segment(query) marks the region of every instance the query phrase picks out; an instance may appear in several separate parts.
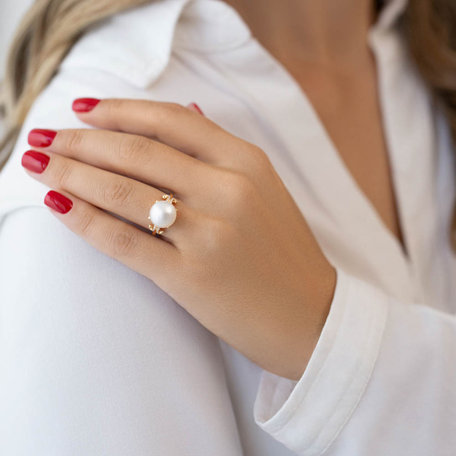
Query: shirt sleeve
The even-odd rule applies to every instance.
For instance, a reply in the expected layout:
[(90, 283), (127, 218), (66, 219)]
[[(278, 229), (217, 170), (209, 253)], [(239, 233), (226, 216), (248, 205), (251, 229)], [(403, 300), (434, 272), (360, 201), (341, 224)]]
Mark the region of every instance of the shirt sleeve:
[(456, 321), (454, 316), (422, 305), (400, 302), (374, 286), (337, 268), (336, 288), (328, 317), (312, 356), (303, 375), (297, 382), (263, 370), (254, 406), (254, 420), (261, 428), (300, 456), (326, 455), (412, 455), (416, 456), (441, 455), (453, 455), (456, 447)]

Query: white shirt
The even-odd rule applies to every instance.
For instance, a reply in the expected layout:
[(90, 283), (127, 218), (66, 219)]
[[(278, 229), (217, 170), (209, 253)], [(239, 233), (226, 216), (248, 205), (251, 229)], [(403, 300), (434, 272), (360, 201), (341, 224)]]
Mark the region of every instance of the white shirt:
[[(92, 455), (192, 455), (243, 456), (329, 455), (333, 456), (454, 455), (456, 446), (456, 259), (449, 246), (448, 225), (455, 192), (453, 152), (445, 122), (409, 60), (396, 22), (406, 6), (405, 0), (391, 0), (369, 33), (369, 42), (378, 63), (380, 101), (408, 258), (347, 169), (304, 93), (285, 68), (262, 47), (233, 8), (219, 0), (161, 0), (116, 16), (86, 34), (67, 55), (58, 74), (34, 103), (11, 158), (0, 176), (0, 453), (5, 456)], [(41, 203), (47, 188), (24, 173), (19, 159), (27, 148), (26, 135), (31, 128), (88, 127), (77, 120), (70, 108), (72, 99), (85, 96), (138, 98), (199, 104), (207, 116), (232, 133), (260, 146), (267, 154), (302, 211), (329, 261), (337, 268), (337, 286), (327, 321), (304, 375), (296, 382), (266, 372), (211, 334), (149, 280), (94, 249), (57, 221)]]

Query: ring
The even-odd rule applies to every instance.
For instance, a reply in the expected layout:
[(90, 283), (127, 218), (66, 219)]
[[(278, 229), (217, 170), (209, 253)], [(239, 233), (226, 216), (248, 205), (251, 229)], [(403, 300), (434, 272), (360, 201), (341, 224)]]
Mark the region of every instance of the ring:
[(176, 220), (177, 210), (174, 205), (178, 201), (173, 196), (172, 192), (170, 195), (164, 193), (162, 197), (165, 201), (157, 201), (151, 206), (148, 219), (151, 221), (149, 228), (155, 236), (164, 232), (162, 228), (167, 228), (171, 226)]

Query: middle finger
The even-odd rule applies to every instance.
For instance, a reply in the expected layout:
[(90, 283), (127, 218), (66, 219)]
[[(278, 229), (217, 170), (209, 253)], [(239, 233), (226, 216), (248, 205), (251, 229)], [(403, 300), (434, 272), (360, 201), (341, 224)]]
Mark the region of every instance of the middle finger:
[[(29, 144), (34, 147), (79, 160), (102, 169), (112, 171), (122, 175), (126, 175), (157, 188), (174, 189), (178, 185), (181, 196), (201, 196), (207, 193), (207, 188), (201, 188), (202, 183), (208, 178), (210, 165), (177, 150), (165, 144), (141, 136), (104, 130), (84, 129), (67, 129), (56, 131), (50, 130), (34, 129), (29, 134)], [(200, 186), (195, 186), (197, 182)]]

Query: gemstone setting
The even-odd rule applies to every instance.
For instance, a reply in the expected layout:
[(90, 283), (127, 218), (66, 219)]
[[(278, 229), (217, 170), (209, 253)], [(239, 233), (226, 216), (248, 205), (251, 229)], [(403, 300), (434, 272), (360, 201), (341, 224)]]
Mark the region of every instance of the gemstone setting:
[(152, 223), (148, 227), (156, 234), (160, 234), (163, 232), (160, 228), (167, 228), (175, 222), (177, 214), (177, 211), (174, 204), (177, 200), (172, 195), (163, 195), (164, 201), (157, 201), (151, 206), (149, 213), (149, 219)]

